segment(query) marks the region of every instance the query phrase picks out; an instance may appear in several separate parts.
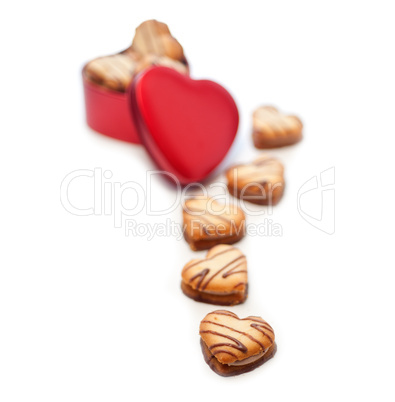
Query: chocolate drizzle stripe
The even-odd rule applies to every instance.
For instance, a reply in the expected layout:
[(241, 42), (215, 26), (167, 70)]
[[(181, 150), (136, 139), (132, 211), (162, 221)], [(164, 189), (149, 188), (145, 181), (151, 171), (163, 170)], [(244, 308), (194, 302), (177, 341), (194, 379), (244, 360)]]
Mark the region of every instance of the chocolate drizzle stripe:
[(237, 268), (245, 263), (245, 261), (243, 261), (241, 262), (229, 270), (227, 272), (223, 273), (222, 277), (225, 278), (226, 278), (231, 275), (239, 273), (247, 272), (247, 270), (233, 271)]
[[(274, 336), (274, 332), (271, 326), (270, 328), (270, 325), (262, 324), (261, 325), (257, 324), (256, 324), (254, 325), (259, 325), (259, 326), (260, 328), (264, 328), (269, 331), (269, 333), (273, 334)], [(258, 329), (257, 327), (256, 329)]]
[(258, 325), (263, 328), (264, 328), (269, 331), (273, 334), (274, 334), (274, 332), (272, 328), (266, 323), (258, 323), (260, 324), (255, 324), (253, 325)]
[[(211, 315), (222, 315), (232, 317), (238, 320), (244, 320), (253, 321), (253, 323), (249, 325), (255, 329), (267, 336), (269, 340), (273, 343), (274, 339), (266, 332), (264, 332), (262, 328), (266, 329), (274, 335), (274, 332), (272, 328), (266, 321), (257, 319), (253, 317), (249, 317), (241, 319), (235, 314), (224, 310), (218, 310), (208, 314)], [(255, 324), (255, 323), (259, 323), (260, 324)]]
[(218, 315), (222, 315), (229, 316), (234, 318), (239, 319), (236, 314), (233, 313), (225, 310), (217, 310), (213, 312), (208, 315), (213, 315), (217, 314)]
[(252, 323), (250, 326), (260, 332), (270, 340), (272, 344), (274, 341), (274, 339), (266, 332), (261, 328), (263, 328), (268, 329), (263, 325)]
[[(240, 334), (247, 337), (248, 338), (252, 341), (258, 344), (263, 350), (264, 351), (266, 350), (265, 346), (259, 341), (251, 335), (245, 332), (241, 331), (238, 330), (223, 324), (222, 324), (207, 320), (203, 320), (202, 323), (206, 323), (219, 326), (230, 330)], [(253, 325), (252, 323), (251, 326)]]
[(216, 257), (226, 253), (233, 250), (236, 250), (235, 247), (231, 247), (229, 248), (211, 256), (210, 258), (200, 260), (186, 267), (185, 270), (186, 271), (195, 266), (201, 263), (206, 261), (210, 261), (216, 258)]
[(246, 318), (241, 319), (243, 320), (247, 320), (260, 323), (263, 324), (265, 324), (268, 328), (269, 329), (272, 331), (273, 331), (271, 326), (265, 321), (264, 320), (253, 317), (248, 317)]
[(244, 255), (240, 255), (240, 256), (230, 262), (217, 271), (217, 272), (207, 279), (205, 283), (203, 284), (201, 288), (202, 290), (206, 289), (206, 288), (213, 278), (217, 276), (218, 274), (231, 265), (237, 261), (241, 259), (245, 259), (245, 257)]
[(236, 271), (229, 273), (229, 275), (224, 276), (225, 274), (223, 276), (223, 278), (226, 278), (231, 275), (236, 274), (243, 273), (247, 273), (247, 270), (238, 270), (240, 271)]
[(189, 281), (189, 283), (192, 283), (196, 278), (200, 277), (200, 279), (198, 283), (197, 284), (197, 288), (199, 288), (200, 287), (202, 282), (206, 276), (209, 272), (210, 271), (207, 267), (207, 269), (205, 269), (193, 276)]
[[(234, 344), (228, 343), (217, 343), (212, 345), (208, 347), (211, 352), (214, 348), (225, 346), (233, 348), (240, 351), (240, 352), (245, 353), (248, 351), (247, 347), (241, 342), (235, 338), (231, 336), (220, 333), (216, 331), (208, 330), (199, 331), (201, 335), (207, 333), (221, 337), (228, 339), (234, 342)], [(216, 354), (216, 351), (211, 353)], [(229, 353), (228, 350), (227, 353)]]

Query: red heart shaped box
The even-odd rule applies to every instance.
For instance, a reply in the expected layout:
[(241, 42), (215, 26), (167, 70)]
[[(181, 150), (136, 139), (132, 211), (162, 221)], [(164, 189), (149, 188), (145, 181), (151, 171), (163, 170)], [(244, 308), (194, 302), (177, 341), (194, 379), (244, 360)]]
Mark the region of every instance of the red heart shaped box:
[(182, 184), (202, 181), (211, 174), (224, 158), (229, 150), (237, 133), (239, 119), (237, 107), (231, 95), (221, 86), (213, 81), (205, 80), (194, 80), (167, 67), (157, 67), (144, 71), (132, 84), (129, 91), (129, 100), (138, 134), (141, 140), (159, 168), (175, 175)]
[(111, 137), (134, 143), (142, 142), (159, 168), (176, 176), (182, 185), (204, 180), (212, 173), (225, 157), (232, 144), (237, 132), (239, 117), (237, 107), (231, 95), (219, 84), (208, 80), (194, 80), (167, 67), (152, 67), (135, 78), (126, 94), (105, 90), (87, 80), (83, 74), (87, 117), (88, 126)]
[(83, 81), (85, 104), (87, 124), (94, 130), (109, 137), (120, 140), (136, 144), (141, 143), (129, 108), (127, 97), (127, 93), (110, 90), (105, 88), (90, 81), (86, 76), (84, 68), (82, 72)]

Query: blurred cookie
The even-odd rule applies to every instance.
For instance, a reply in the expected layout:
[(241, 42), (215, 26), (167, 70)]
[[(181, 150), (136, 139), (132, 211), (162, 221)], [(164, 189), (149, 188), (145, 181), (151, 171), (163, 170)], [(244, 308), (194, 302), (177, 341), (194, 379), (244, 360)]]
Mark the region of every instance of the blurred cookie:
[(235, 314), (229, 311), (223, 310), (218, 310), (208, 314), (200, 323), (201, 346), (205, 361), (213, 371), (222, 376), (233, 376), (248, 372), (258, 367), (274, 356), (276, 350), (275, 335), (271, 326), (264, 320), (260, 317), (251, 316), (241, 319)]
[(159, 56), (164, 56), (186, 63), (186, 61), (182, 47), (178, 41), (172, 36), (167, 25), (161, 22), (154, 20), (148, 20), (139, 25), (136, 29), (135, 35), (132, 44), (131, 49), (143, 55), (151, 54)]
[(218, 244), (232, 244), (240, 240), (245, 234), (245, 216), (243, 211), (237, 206), (233, 204), (223, 205), (211, 198), (203, 197), (188, 199), (183, 206), (184, 233), (184, 237), (189, 244), (192, 250), (201, 250), (208, 249)]
[(128, 52), (130, 53), (112, 55), (98, 58), (87, 63), (84, 70), (86, 77), (92, 81), (107, 88), (118, 91), (125, 91), (130, 83), (138, 65), (137, 61), (139, 57), (134, 53)]
[(259, 205), (276, 205), (280, 200), (284, 191), (285, 183), (283, 175), (284, 171), (283, 164), (276, 159), (268, 155), (262, 155), (251, 163), (237, 165), (227, 170), (226, 175), (229, 192), (236, 197)]
[(131, 46), (124, 51), (118, 54), (97, 58), (87, 63), (84, 69), (84, 73), (87, 79), (97, 84), (109, 89), (121, 92), (125, 92), (135, 76), (138, 73), (149, 67), (157, 65), (169, 67), (183, 74), (189, 74), (188, 64), (184, 55), (182, 46), (179, 43), (171, 34), (166, 24), (153, 20), (149, 20), (144, 22), (136, 29), (136, 33)]
[(276, 108), (269, 106), (264, 106), (255, 110), (253, 114), (253, 141), (256, 148), (263, 149), (281, 147), (294, 144), (298, 142), (302, 139), (302, 133), (303, 125), (301, 121), (298, 117), (290, 115), (286, 115), (280, 112)]
[(247, 263), (246, 258), (240, 250), (230, 245), (217, 245), (209, 250), (205, 259), (193, 259), (185, 265), (182, 271), (182, 279), (181, 288), (185, 295), (197, 301), (202, 302), (219, 305), (234, 305), (242, 303), (247, 299)]

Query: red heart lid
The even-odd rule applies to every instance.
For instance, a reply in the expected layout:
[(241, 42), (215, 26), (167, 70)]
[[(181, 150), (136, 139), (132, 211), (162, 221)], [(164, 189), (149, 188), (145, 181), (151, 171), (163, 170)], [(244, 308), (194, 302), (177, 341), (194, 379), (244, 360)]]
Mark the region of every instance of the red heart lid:
[(135, 79), (129, 90), (128, 97), (140, 139), (159, 168), (175, 175), (182, 185), (194, 182), (200, 182), (209, 176), (221, 162), (228, 152), (236, 135), (239, 121), (238, 109), (232, 97), (221, 85), (209, 80), (194, 80), (167, 67), (154, 67), (145, 71)]

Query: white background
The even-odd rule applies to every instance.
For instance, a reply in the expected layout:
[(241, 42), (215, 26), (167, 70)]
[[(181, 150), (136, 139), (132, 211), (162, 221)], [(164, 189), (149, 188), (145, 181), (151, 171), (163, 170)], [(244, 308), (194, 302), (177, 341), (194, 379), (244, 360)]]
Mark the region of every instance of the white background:
[[(392, 1), (334, 1), (327, 3), (312, 1), (223, 1), (95, 1), (55, 2), (45, 1), (2, 3), (0, 13), (1, 69), (0, 326), (0, 401), (102, 401), (161, 400), (165, 397), (178, 401), (224, 400), (313, 401), (394, 401), (395, 395), (393, 384), (395, 359), (394, 296), (394, 202), (393, 164), (395, 92), (394, 5)], [(94, 133), (85, 124), (80, 69), (89, 59), (121, 50), (130, 45), (135, 27), (149, 17), (165, 21), (183, 45), (195, 78), (211, 78), (225, 85), (235, 97), (241, 116), (238, 146), (231, 161), (247, 161), (259, 154), (251, 143), (251, 113), (259, 104), (271, 104), (300, 116), (305, 124), (305, 139), (297, 146), (270, 152), (285, 162), (287, 193), (270, 218), (283, 227), (283, 237), (250, 236), (237, 244), (248, 257), (250, 296), (246, 303), (231, 309), (239, 315), (260, 315), (274, 327), (279, 350), (274, 359), (255, 371), (239, 377), (221, 378), (208, 368), (200, 352), (198, 329), (200, 320), (216, 306), (194, 303), (179, 291), (181, 267), (190, 259), (205, 253), (193, 253), (184, 241), (171, 237), (153, 238), (126, 236), (124, 229), (114, 228), (113, 216), (73, 216), (60, 203), (60, 183), (73, 170), (99, 168), (113, 172), (109, 183), (135, 181), (145, 187), (146, 170), (154, 168), (142, 147), (118, 142)], [(308, 224), (297, 212), (297, 192), (304, 182), (333, 166), (336, 172), (336, 231), (330, 236)], [(152, 185), (155, 207), (171, 201), (175, 191), (158, 178)], [(92, 182), (87, 179), (74, 188), (74, 201), (86, 207), (92, 203)], [(167, 218), (182, 223), (179, 209), (163, 217), (148, 216), (144, 210), (134, 218), (139, 224), (165, 222)], [(249, 223), (258, 223), (269, 217), (248, 217)]]

